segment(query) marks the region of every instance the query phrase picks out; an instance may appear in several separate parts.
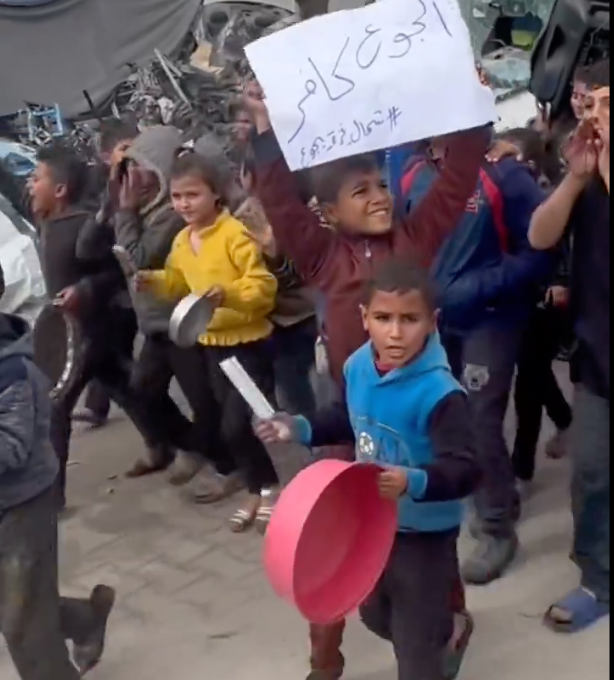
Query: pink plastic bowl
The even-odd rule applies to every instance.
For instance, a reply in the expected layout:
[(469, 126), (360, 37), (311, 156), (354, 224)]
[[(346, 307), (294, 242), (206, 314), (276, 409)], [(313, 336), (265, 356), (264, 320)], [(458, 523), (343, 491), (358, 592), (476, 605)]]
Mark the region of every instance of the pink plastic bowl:
[(270, 522), (265, 541), (264, 562), (269, 581), (278, 595), (293, 604), (308, 621), (318, 624), (329, 624), (340, 620), (357, 609), (373, 590), (384, 570), (392, 548), (397, 528), (397, 508), (395, 503), (381, 499), (377, 489), (377, 477), (381, 469), (374, 465), (352, 464), (335, 460), (325, 460), (315, 464), (300, 473), (282, 493)]

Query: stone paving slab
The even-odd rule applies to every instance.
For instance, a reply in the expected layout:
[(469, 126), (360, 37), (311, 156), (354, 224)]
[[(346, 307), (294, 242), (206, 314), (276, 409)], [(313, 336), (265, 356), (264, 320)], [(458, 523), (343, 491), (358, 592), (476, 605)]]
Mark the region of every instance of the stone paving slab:
[[(233, 536), (224, 525), (233, 505), (199, 509), (187, 503), (178, 491), (167, 485), (163, 477), (132, 481), (120, 478), (140, 449), (139, 439), (128, 423), (120, 419), (99, 432), (79, 433), (75, 438), (73, 464), (70, 469), (70, 502), (77, 512), (61, 526), (61, 574), (65, 594), (83, 595), (100, 580), (118, 588), (118, 605), (110, 626), (108, 650), (103, 665), (90, 675), (93, 680), (304, 680), (308, 653), (305, 623), (270, 591), (260, 567), (261, 540), (255, 535)], [(568, 472), (565, 463), (543, 463), (536, 495), (529, 505), (521, 526), (522, 554), (509, 576), (488, 588), (468, 592), (478, 628), (461, 680), (605, 680), (609, 675), (609, 621), (578, 637), (563, 638), (553, 635), (540, 624), (545, 607), (576, 584), (576, 572), (566, 557), (570, 546), (571, 526), (566, 489)], [(396, 680), (391, 650), (351, 620), (345, 650), (348, 660), (347, 680)], [(276, 460), (287, 459), (286, 474), (292, 474), (301, 466), (305, 456), (286, 451), (275, 451)], [(4, 649), (0, 644), (0, 680), (18, 680)], [(462, 549), (467, 550), (471, 544), (464, 538)]]

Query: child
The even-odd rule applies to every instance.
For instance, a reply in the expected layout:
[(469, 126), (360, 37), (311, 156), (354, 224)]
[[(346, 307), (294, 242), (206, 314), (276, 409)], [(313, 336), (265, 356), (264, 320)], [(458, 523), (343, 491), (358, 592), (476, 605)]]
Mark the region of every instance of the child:
[[(195, 411), (195, 421), (221, 428), (222, 439), (229, 447), (238, 467), (244, 475), (251, 496), (247, 505), (236, 512), (230, 520), (234, 532), (243, 532), (256, 522), (261, 529), (267, 524), (271, 511), (271, 489), (278, 485), (277, 476), (266, 450), (252, 431), (250, 410), (239, 393), (228, 380), (219, 365), (224, 360), (235, 355), (266, 396), (272, 399), (274, 395), (274, 380), (268, 340), (274, 328), (268, 317), (274, 306), (277, 287), (275, 277), (267, 270), (257, 246), (249, 236), (243, 224), (231, 216), (226, 209), (219, 177), (203, 156), (188, 152), (176, 161), (171, 177), (171, 195), (174, 207), (188, 225), (176, 238), (164, 270), (138, 273), (137, 286), (169, 300), (177, 301), (191, 292), (207, 297), (216, 312), (192, 352), (194, 389), (200, 389), (201, 399), (192, 399), (191, 404)], [(209, 409), (208, 390), (213, 391), (219, 410), (220, 425)], [(203, 436), (213, 437), (212, 431)]]
[(572, 232), (572, 257), (570, 284), (570, 309), (578, 341), (578, 348), (572, 360), (572, 371), (576, 387), (573, 409), (574, 426), (571, 442), (574, 542), (573, 558), (581, 573), (581, 585), (550, 607), (545, 618), (546, 624), (559, 633), (575, 633), (585, 629), (610, 614), (610, 471), (611, 461), (610, 438), (611, 347), (610, 342), (610, 289), (611, 285), (610, 248), (611, 219), (610, 212), (610, 90), (611, 72), (609, 59), (592, 65), (586, 73), (590, 91), (585, 101), (585, 117), (565, 149), (569, 173), (551, 196), (534, 214), (529, 234), (533, 246), (540, 249), (550, 249)]
[[(119, 119), (113, 118), (104, 122), (101, 128), (99, 145), (100, 149), (99, 157), (102, 163), (98, 179), (100, 186), (98, 194), (102, 191), (102, 196), (96, 208), (100, 213), (95, 223), (88, 227), (83, 231), (91, 231), (93, 238), (99, 241), (98, 237), (102, 228), (107, 225), (98, 224), (119, 206), (112, 206), (112, 200), (110, 188), (126, 151), (139, 133), (138, 127), (133, 123)], [(88, 388), (83, 410), (73, 413), (73, 421), (86, 423), (94, 428), (103, 427), (107, 422), (109, 417), (111, 400), (108, 390), (98, 381), (93, 381)], [(132, 357), (134, 341), (134, 337), (126, 336), (126, 342), (122, 344), (126, 351), (128, 358)], [(81, 247), (87, 247), (86, 239), (82, 237), (81, 242)], [(125, 306), (130, 309), (130, 301), (128, 296)], [(107, 228), (107, 235), (111, 236), (113, 232)], [(93, 243), (92, 247), (97, 248), (100, 243)], [(127, 297), (125, 290), (123, 297)]]
[(453, 377), (437, 333), (437, 311), (427, 273), (403, 261), (392, 260), (380, 268), (369, 285), (367, 298), (362, 309), (362, 320), (371, 340), (350, 357), (343, 370), (346, 383), (345, 400), (317, 413), (311, 420), (283, 415), (257, 424), (256, 431), (265, 442), (295, 440), (311, 446), (357, 441), (357, 458), (365, 462), (376, 462), (384, 468), (378, 479), (381, 496), (399, 502), (399, 531), (388, 565), (374, 592), (360, 610), (366, 626), (382, 638), (392, 641), (398, 663), (398, 680), (439, 680), (456, 677), (468, 642), (452, 657), (445, 654), (455, 626), (449, 604), (450, 592), (457, 568), (457, 540), (462, 519), (462, 500), (475, 490), (480, 474), (473, 455), (473, 443), (467, 399), (459, 383)]
[[(191, 376), (190, 367), (183, 352), (173, 344), (168, 336), (169, 323), (174, 305), (147, 296), (133, 295), (132, 300), (140, 331), (144, 338), (142, 347), (132, 370), (132, 387), (146, 406), (152, 422), (158, 426), (155, 436), (148, 444), (146, 456), (140, 457), (127, 473), (128, 477), (137, 477), (164, 470), (172, 463), (169, 481), (177, 485), (187, 483), (198, 471), (202, 463), (202, 451), (192, 423), (183, 413), (169, 393), (171, 381), (175, 376), (180, 382), (184, 372)], [(135, 267), (139, 269), (158, 269), (163, 267), (175, 238), (185, 226), (183, 219), (173, 210), (169, 189), (171, 169), (182, 142), (180, 131), (172, 126), (153, 126), (144, 130), (125, 151), (118, 184), (115, 190), (118, 205), (110, 221), (113, 227), (115, 242), (127, 251)]]
[[(441, 336), (455, 376), (465, 385), (473, 414), (480, 426), (476, 433), (477, 456), (483, 470), (482, 486), (474, 499), (478, 518), (475, 525), (478, 541), (475, 549), (464, 562), (462, 570), (463, 580), (472, 585), (484, 585), (502, 576), (515, 558), (518, 542), (515, 526), (519, 505), (512, 465), (504, 434), (504, 421), (521, 343), (529, 317), (540, 294), (540, 289), (550, 275), (553, 263), (549, 254), (539, 253), (530, 246), (527, 235), (532, 214), (544, 199), (544, 194), (526, 164), (513, 157), (505, 157), (495, 164), (484, 163), (474, 194), (456, 228), (439, 251), (430, 270), (441, 294)], [(430, 143), (428, 156), (416, 163), (403, 180), (406, 204), (413, 210), (427, 199), (427, 191), (446, 168), (449, 150), (446, 140), (434, 139)]]
[(111, 301), (125, 285), (123, 276), (110, 250), (106, 256), (92, 261), (78, 257), (79, 241), (90, 215), (80, 207), (83, 195), (86, 168), (75, 153), (62, 147), (50, 147), (40, 151), (39, 160), (30, 182), (30, 193), (40, 238), (41, 263), (48, 295), (63, 310), (77, 319), (83, 334), (83, 366), (79, 377), (65, 394), (53, 404), (51, 419), (51, 442), (60, 462), (60, 485), (63, 494), (71, 433), (71, 415), (83, 390), (92, 379), (99, 379), (112, 392), (115, 400), (122, 406), (146, 439), (150, 436), (151, 420), (139, 401), (134, 398), (129, 388), (129, 372), (117, 350), (123, 336), (136, 333), (133, 311), (112, 308)]
[[(49, 452), (49, 403), (47, 382), (34, 365), (27, 324), (16, 317), (0, 314), (0, 635), (4, 637), (21, 680), (35, 680), (44, 676), (58, 680), (76, 680), (99, 663), (103, 652), (107, 622), (115, 600), (115, 592), (107, 586), (97, 585), (88, 600), (61, 598), (58, 591), (58, 569), (57, 560), (58, 462)], [(71, 662), (65, 640), (74, 642), (74, 660), (79, 670)], [(0, 299), (4, 292), (4, 278), (0, 267)]]
[[(278, 281), (278, 291), (275, 308), (270, 318), (274, 324), (273, 341), (275, 378), (277, 390), (284, 409), (291, 413), (301, 413), (309, 417), (315, 410), (315, 396), (311, 381), (311, 372), (315, 364), (315, 347), (318, 331), (313, 295), (305, 286), (291, 261), (277, 250), (272, 231), (257, 199), (251, 196), (254, 186), (255, 169), (252, 157), (246, 156), (243, 160), (241, 171), (243, 189), (250, 196), (234, 215), (241, 220), (250, 228), (253, 237), (262, 250), (266, 264)], [(243, 206), (249, 221), (240, 217)]]
[[(339, 388), (342, 384), (344, 362), (367, 338), (358, 312), (364, 283), (376, 266), (393, 256), (413, 258), (428, 268), (442, 244), (458, 224), (476, 187), (479, 171), (491, 138), (490, 127), (461, 132), (450, 137), (447, 166), (422, 202), (399, 221), (393, 221), (393, 199), (383, 181), (375, 157), (367, 156), (345, 158), (313, 170), (313, 185), (324, 216), (333, 229), (323, 229), (319, 218), (302, 200), (297, 182), (284, 159), (271, 127), (270, 120), (262, 94), (256, 86), (249, 85), (244, 101), (251, 114), (258, 134), (253, 141), (257, 166), (257, 193), (270, 222), (279, 251), (291, 259), (306, 283), (324, 296), (324, 333), (331, 375)], [(332, 626), (311, 626), (313, 679), (334, 680), (342, 676), (344, 663), (340, 649), (344, 626), (343, 622)], [(467, 620), (466, 631), (471, 628), (465, 611), (464, 592), (459, 578), (453, 607)]]

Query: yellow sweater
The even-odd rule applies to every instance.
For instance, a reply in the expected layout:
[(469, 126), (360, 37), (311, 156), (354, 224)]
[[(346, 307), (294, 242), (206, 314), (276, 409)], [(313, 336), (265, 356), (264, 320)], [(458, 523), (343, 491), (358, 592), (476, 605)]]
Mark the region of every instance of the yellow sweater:
[(249, 236), (244, 225), (225, 211), (212, 226), (200, 230), (198, 234), (202, 242), (200, 252), (196, 255), (190, 241), (191, 225), (179, 233), (174, 242), (164, 270), (152, 272), (152, 292), (158, 296), (173, 300), (179, 300), (190, 293), (203, 294), (214, 286), (221, 286), (224, 291), (224, 300), (221, 307), (216, 310), (205, 334), (198, 339), (202, 345), (232, 346), (267, 338), (272, 331), (272, 325), (267, 317), (274, 308), (277, 289), (277, 280), (267, 269), (258, 247)]

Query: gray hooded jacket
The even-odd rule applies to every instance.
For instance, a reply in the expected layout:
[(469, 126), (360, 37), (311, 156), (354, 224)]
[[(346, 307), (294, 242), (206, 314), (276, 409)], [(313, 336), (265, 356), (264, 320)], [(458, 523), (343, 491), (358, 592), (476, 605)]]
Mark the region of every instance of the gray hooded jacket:
[[(156, 126), (142, 132), (126, 153), (126, 157), (136, 162), (143, 168), (154, 172), (158, 179), (160, 189), (157, 196), (146, 206), (139, 211), (120, 211), (114, 220), (116, 243), (126, 249), (138, 270), (153, 270), (163, 268), (175, 238), (185, 225), (182, 219), (174, 212), (169, 199), (169, 180), (175, 156), (182, 143), (181, 134), (178, 129), (168, 126)], [(147, 335), (168, 332), (169, 321), (174, 305), (154, 298), (149, 293), (137, 293), (131, 288), (131, 295), (141, 331)]]
[(0, 314), (0, 517), (7, 511), (37, 497), (52, 487), (58, 475), (58, 462), (49, 442), (49, 425), (50, 413), (49, 384), (33, 363), (33, 353), (27, 324), (19, 318)]

